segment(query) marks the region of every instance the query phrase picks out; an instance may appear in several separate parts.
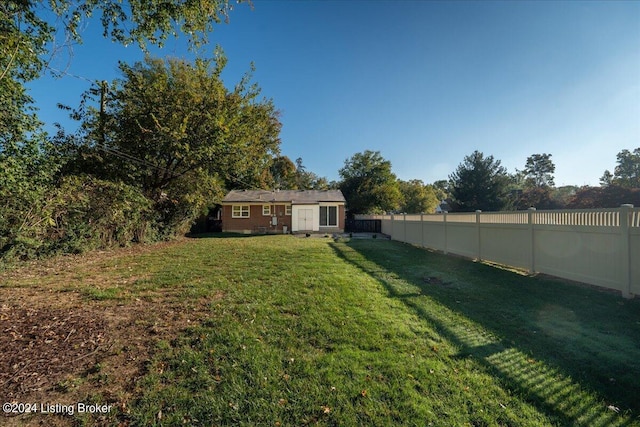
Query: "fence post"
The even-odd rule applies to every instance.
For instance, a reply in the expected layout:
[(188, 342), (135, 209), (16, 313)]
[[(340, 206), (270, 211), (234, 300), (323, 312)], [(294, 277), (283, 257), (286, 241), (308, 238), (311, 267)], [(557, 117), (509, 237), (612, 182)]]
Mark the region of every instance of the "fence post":
[(447, 238), (447, 214), (449, 214), (445, 211), (443, 212), (444, 218), (443, 216), (444, 235), (444, 251), (443, 251), (445, 255), (448, 254), (448, 248), (447, 250), (448, 245)]
[(480, 216), (482, 212), (481, 210), (477, 210), (475, 211), (476, 215), (476, 219), (477, 239), (477, 260), (480, 261), (482, 260), (481, 253), (481, 237), (480, 220)]
[(421, 213), (420, 219), (421, 223), (421, 245), (424, 249), (425, 246), (424, 237), (424, 213)]
[(530, 246), (531, 250), (530, 263), (529, 273), (534, 274), (536, 266), (535, 265), (535, 234), (533, 217), (536, 210), (535, 206), (528, 208), (528, 221), (530, 236)]
[(620, 215), (621, 248), (623, 273), (621, 293), (624, 298), (631, 298), (631, 274), (630, 245), (630, 226), (629, 222), (630, 212), (634, 205), (630, 204), (624, 204), (620, 206), (619, 216)]
[(407, 222), (406, 224), (407, 219), (406, 216), (407, 216), (406, 212), (404, 213), (403, 214), (403, 233), (404, 237), (403, 238), (403, 242), (407, 243)]

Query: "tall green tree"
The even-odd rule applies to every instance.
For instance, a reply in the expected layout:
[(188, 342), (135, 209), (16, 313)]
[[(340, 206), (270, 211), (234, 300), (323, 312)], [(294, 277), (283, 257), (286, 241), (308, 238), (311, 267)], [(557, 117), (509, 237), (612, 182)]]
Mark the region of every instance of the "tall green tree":
[(493, 156), (486, 157), (480, 152), (476, 150), (470, 156), (465, 156), (464, 160), (449, 177), (453, 208), (458, 211), (473, 211), (477, 210), (490, 211), (497, 211), (507, 207), (509, 178), (506, 170), (499, 160), (494, 160)]
[(346, 199), (349, 212), (353, 214), (364, 213), (377, 213), (398, 210), (402, 198), (396, 176), (392, 172), (390, 161), (384, 159), (379, 151), (367, 150), (361, 153), (357, 153), (345, 161), (344, 167), (338, 171), (342, 179), (339, 186)]
[(435, 192), (438, 200), (441, 201), (448, 199), (450, 197), (449, 184), (450, 184), (448, 180), (437, 180), (431, 185)]
[(301, 189), (322, 190), (326, 190), (330, 189), (332, 184), (324, 177), (320, 177), (315, 173), (308, 170), (303, 164), (302, 158), (297, 158), (295, 162), (295, 188)]
[(600, 179), (600, 185), (604, 187), (605, 187), (612, 184), (614, 176), (613, 175), (609, 170), (605, 170), (602, 177)]
[(281, 189), (297, 189), (297, 171), (296, 166), (289, 157), (285, 156), (276, 156), (270, 168), (270, 172), (274, 182), (275, 187)]
[(600, 179), (601, 185), (605, 186), (612, 185), (612, 184), (627, 188), (640, 188), (640, 146), (632, 151), (625, 149), (621, 151), (617, 154), (617, 164), (612, 175), (609, 170), (605, 170), (602, 178)]
[[(70, 44), (82, 42), (79, 30), (87, 19), (97, 17), (102, 24), (104, 36), (123, 44), (136, 43), (144, 48), (147, 43), (161, 45), (169, 36), (175, 36), (180, 32), (188, 35), (191, 45), (196, 47), (205, 42), (207, 34), (215, 24), (227, 19), (233, 3), (226, 0), (200, 0), (196, 2), (175, 0), (132, 0), (125, 2), (118, 0), (91, 0), (80, 2), (65, 0), (38, 1), (32, 0), (6, 0), (0, 3), (0, 199), (7, 202), (0, 205), (0, 257), (12, 252), (19, 257), (30, 256), (44, 247), (42, 239), (54, 227), (56, 235), (64, 235), (68, 230), (60, 229), (59, 224), (68, 220), (56, 215), (56, 203), (69, 199), (73, 186), (60, 184), (55, 174), (70, 156), (57, 157), (52, 151), (25, 85), (40, 76), (48, 67), (49, 62), (61, 46), (54, 44), (54, 34), (64, 33)], [(131, 188), (105, 182), (102, 188), (127, 189), (122, 205), (135, 206), (138, 199)], [(73, 144), (73, 137), (61, 133), (56, 140)], [(83, 157), (96, 157), (95, 151), (80, 151)], [(89, 211), (96, 207), (89, 203)], [(117, 165), (110, 165), (111, 172)], [(84, 188), (80, 182), (77, 188)]]
[(40, 57), (46, 53), (46, 46), (53, 36), (53, 28), (37, 16), (32, 9), (35, 5), (31, 2), (15, 1), (0, 3), (0, 151), (8, 150), (10, 146), (16, 146), (23, 142), (30, 132), (38, 131), (40, 125), (32, 105), (33, 100), (28, 94), (24, 84), (38, 77), (42, 71), (44, 63)]
[(299, 156), (295, 161), (296, 188), (303, 189), (311, 189), (313, 185), (313, 177), (311, 172), (307, 171), (306, 167), (303, 164), (303, 159)]
[(47, 195), (51, 193), (58, 164), (49, 156), (47, 143), (30, 96), (25, 87), (25, 83), (37, 78), (42, 71), (44, 64), (40, 57), (46, 53), (46, 45), (52, 38), (53, 28), (39, 18), (32, 9), (34, 3), (21, 1), (7, 1), (0, 4), (0, 198), (3, 202), (0, 207), (0, 258), (12, 252), (16, 257), (23, 257), (39, 246), (38, 239), (43, 233), (51, 219), (47, 207)]
[(553, 187), (554, 185), (554, 179), (555, 165), (551, 159), (552, 155), (544, 153), (542, 154), (533, 154), (527, 158), (524, 170), (523, 170), (526, 187), (532, 188)]
[(84, 170), (75, 172), (100, 171), (106, 179), (120, 180), (140, 188), (147, 197), (155, 201), (160, 212), (164, 212), (168, 222), (187, 221), (208, 203), (212, 203), (222, 188), (268, 188), (271, 184), (268, 170), (279, 150), (279, 136), (280, 124), (277, 111), (270, 99), (259, 99), (260, 90), (248, 74), (231, 90), (226, 89), (220, 75), (226, 63), (224, 55), (220, 51), (217, 58), (209, 60), (199, 59), (192, 63), (176, 59), (161, 60), (149, 57), (133, 65), (121, 64), (122, 78), (112, 83), (104, 97), (104, 105), (77, 112), (83, 119), (82, 127), (85, 132), (80, 145), (75, 147), (81, 158), (72, 165)]
[(527, 209), (533, 207), (537, 209), (556, 209), (562, 206), (561, 201), (556, 199), (556, 192), (554, 188), (544, 186), (546, 187), (531, 187), (527, 188), (519, 194), (517, 194), (516, 200), (513, 200), (513, 207), (517, 209)]
[(555, 166), (551, 158), (551, 154), (542, 153), (544, 154), (533, 154), (527, 158), (524, 170), (518, 171), (512, 176), (511, 191), (511, 203), (513, 208), (520, 209), (526, 209), (532, 207), (539, 209), (553, 209), (558, 207), (558, 203), (554, 200), (554, 178)]
[(103, 35), (119, 43), (127, 44), (136, 43), (144, 48), (147, 43), (162, 45), (166, 39), (179, 33), (187, 34), (192, 45), (197, 46), (207, 41), (207, 35), (216, 23), (228, 20), (233, 3), (228, 0), (201, 0), (196, 2), (175, 0), (130, 0), (124, 3), (119, 0), (91, 0), (80, 2), (69, 0), (42, 1), (28, 0), (4, 0), (0, 6), (0, 151), (6, 144), (20, 142), (20, 136), (38, 129), (40, 124), (31, 105), (32, 101), (25, 88), (26, 83), (39, 77), (54, 53), (60, 47), (53, 44), (54, 36), (58, 31), (66, 34), (66, 38), (75, 44), (82, 41), (79, 30), (84, 21), (98, 15), (103, 28)]
[(409, 213), (433, 213), (439, 202), (436, 191), (432, 185), (425, 185), (423, 181), (415, 179), (414, 180), (404, 181), (400, 180), (398, 181), (399, 189), (402, 195), (403, 200), (400, 209), (402, 212)]

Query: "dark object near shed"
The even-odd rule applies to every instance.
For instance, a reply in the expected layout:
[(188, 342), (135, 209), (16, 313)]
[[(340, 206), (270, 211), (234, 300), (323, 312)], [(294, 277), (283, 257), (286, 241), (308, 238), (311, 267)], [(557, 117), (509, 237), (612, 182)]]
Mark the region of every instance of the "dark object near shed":
[(345, 222), (345, 232), (358, 232), (377, 233), (381, 233), (381, 220), (376, 219), (374, 220), (348, 219)]

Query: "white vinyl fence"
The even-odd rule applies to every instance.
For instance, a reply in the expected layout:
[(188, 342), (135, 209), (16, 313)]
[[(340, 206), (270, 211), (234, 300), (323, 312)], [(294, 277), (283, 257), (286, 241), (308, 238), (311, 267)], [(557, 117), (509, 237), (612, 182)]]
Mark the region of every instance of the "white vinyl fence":
[(624, 297), (629, 298), (640, 294), (640, 208), (635, 208), (631, 205), (623, 205), (616, 209), (542, 211), (490, 212), (402, 215), (359, 215), (356, 219), (381, 219), (383, 232), (395, 240), (480, 260), (484, 260), (527, 270), (532, 273), (542, 273), (620, 291)]

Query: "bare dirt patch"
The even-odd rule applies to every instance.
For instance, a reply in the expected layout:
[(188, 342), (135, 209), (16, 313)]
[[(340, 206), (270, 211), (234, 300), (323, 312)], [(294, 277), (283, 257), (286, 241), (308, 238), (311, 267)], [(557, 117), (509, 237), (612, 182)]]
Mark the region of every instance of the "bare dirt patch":
[(424, 277), (423, 279), (424, 283), (432, 285), (442, 286), (446, 286), (450, 284), (446, 282), (444, 282), (441, 278), (434, 276), (430, 276), (428, 277)]
[(95, 316), (92, 310), (84, 308), (61, 309), (41, 306), (37, 307), (23, 305), (15, 306), (4, 304), (0, 307), (0, 346), (3, 350), (4, 357), (0, 360), (0, 398), (3, 402), (17, 401), (61, 380), (68, 371), (85, 369), (95, 363), (95, 357), (106, 344), (107, 322), (99, 316)]
[[(190, 326), (195, 325), (207, 317), (211, 303), (223, 297), (219, 293), (203, 298), (181, 298), (172, 290), (160, 290), (140, 298), (98, 301), (85, 298), (80, 289), (68, 290), (50, 277), (65, 277), (73, 272), (76, 268), (102, 262), (107, 259), (152, 251), (177, 242), (162, 245), (142, 246), (72, 257), (60, 257), (0, 274), (0, 349), (0, 402), (73, 405), (82, 402), (110, 404), (114, 408), (109, 414), (91, 416), (88, 421), (90, 425), (125, 424), (128, 402), (134, 396), (138, 379), (144, 375), (159, 341), (173, 339)], [(14, 414), (0, 413), (0, 424), (11, 426), (69, 426), (77, 424), (73, 417), (63, 414)], [(35, 278), (42, 278), (45, 284), (24, 286)]]

